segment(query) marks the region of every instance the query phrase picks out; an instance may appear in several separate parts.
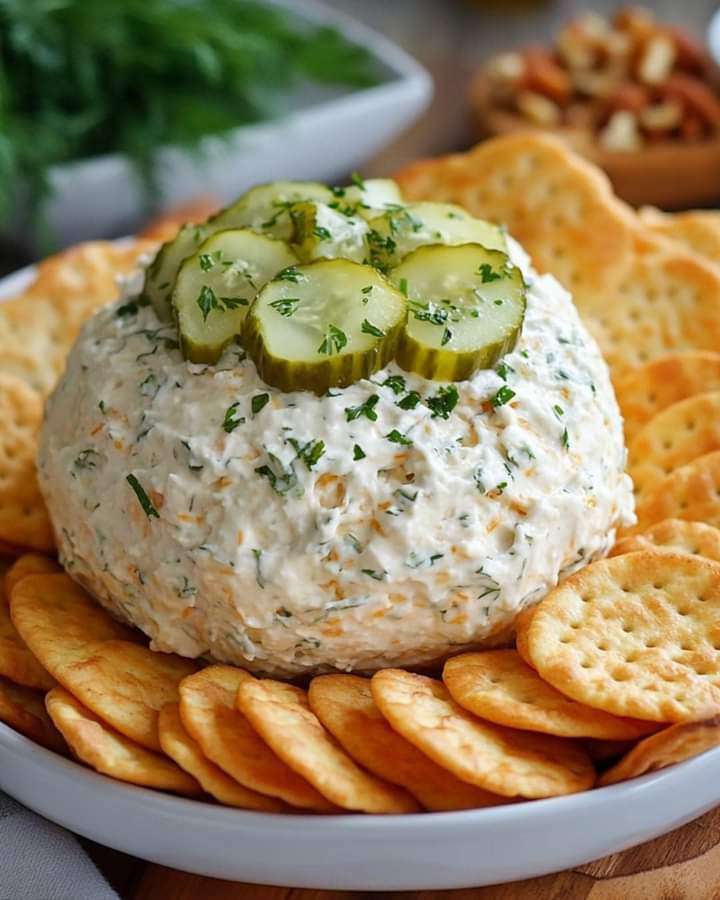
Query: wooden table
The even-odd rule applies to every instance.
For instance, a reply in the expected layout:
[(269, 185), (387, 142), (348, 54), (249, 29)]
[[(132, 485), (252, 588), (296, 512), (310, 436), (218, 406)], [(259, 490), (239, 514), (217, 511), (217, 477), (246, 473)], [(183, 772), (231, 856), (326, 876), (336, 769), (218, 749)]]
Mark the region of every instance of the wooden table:
[[(203, 878), (145, 863), (88, 843), (91, 854), (125, 900), (339, 900), (386, 896), (401, 900), (597, 900), (720, 900), (720, 808), (656, 841), (571, 871), (510, 885), (443, 892), (430, 891), (377, 894), (354, 892), (333, 892), (252, 886)], [(469, 74), (483, 57), (502, 48), (548, 39), (560, 24), (581, 5), (571, 0), (553, 2), (430, 0), (334, 0), (333, 5), (352, 13), (406, 47), (427, 66), (435, 78), (436, 94), (431, 108), (421, 121), (362, 170), (366, 175), (387, 174), (414, 158), (466, 147), (473, 141), (469, 130), (465, 90)], [(692, 0), (681, 5), (671, 0), (655, 0), (651, 5), (659, 16), (677, 21), (702, 33), (716, 6), (715, 0)], [(594, 0), (594, 9), (610, 11), (619, 5), (613, 0)]]

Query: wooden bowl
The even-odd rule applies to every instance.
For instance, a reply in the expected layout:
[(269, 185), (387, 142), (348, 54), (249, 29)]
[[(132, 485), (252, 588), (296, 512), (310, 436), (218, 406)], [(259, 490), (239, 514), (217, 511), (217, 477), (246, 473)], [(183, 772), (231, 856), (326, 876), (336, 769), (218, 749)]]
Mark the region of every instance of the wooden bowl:
[(720, 137), (694, 142), (667, 141), (649, 145), (638, 151), (626, 152), (610, 152), (599, 147), (589, 132), (565, 127), (545, 130), (534, 125), (518, 114), (499, 109), (491, 104), (489, 86), (485, 78), (480, 74), (474, 80), (471, 91), (471, 103), (474, 129), (480, 139), (521, 131), (547, 131), (565, 139), (575, 150), (600, 167), (607, 173), (617, 194), (634, 206), (649, 205), (671, 210), (720, 205)]

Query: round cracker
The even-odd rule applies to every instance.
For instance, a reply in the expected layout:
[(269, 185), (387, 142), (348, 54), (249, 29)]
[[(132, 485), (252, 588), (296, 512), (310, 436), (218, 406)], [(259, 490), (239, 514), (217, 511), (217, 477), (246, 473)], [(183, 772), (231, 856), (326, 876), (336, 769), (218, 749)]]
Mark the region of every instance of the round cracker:
[(293, 806), (323, 812), (337, 811), (335, 807), (310, 784), (282, 761), (260, 737), (242, 713), (236, 709), (236, 695), (241, 684), (253, 677), (243, 670), (225, 665), (212, 665), (183, 680), (180, 685), (180, 713), (183, 725), (202, 750), (203, 754), (237, 782), (253, 791), (281, 799)]
[(604, 786), (623, 781), (682, 762), (720, 745), (720, 716), (714, 716), (705, 720), (676, 724), (640, 741), (615, 765), (604, 773), (597, 784)]
[(536, 607), (535, 605), (526, 608), (517, 615), (514, 622), (516, 649), (521, 658), (527, 665), (532, 666), (532, 662), (529, 656), (529, 652), (527, 648), (527, 633)]
[(609, 555), (614, 556), (644, 550), (654, 550), (687, 553), (693, 555), (698, 555), (720, 563), (720, 529), (701, 522), (672, 519), (666, 519), (652, 526), (642, 533), (622, 538), (616, 543)]
[(532, 667), (527, 665), (515, 650), (498, 650), (463, 654), (447, 660), (443, 672), (443, 680), (452, 697), (459, 705), (483, 719), (508, 727), (571, 738), (594, 738), (608, 740), (625, 740), (636, 739), (656, 730), (656, 726), (637, 720), (618, 717), (573, 701), (542, 680)]
[(715, 451), (692, 461), (676, 470), (661, 481), (641, 499), (636, 508), (638, 522), (632, 532), (644, 531), (651, 526), (667, 518), (677, 518), (685, 520), (699, 521), (720, 528), (720, 451)]
[(343, 808), (371, 813), (399, 813), (416, 812), (419, 808), (414, 799), (403, 789), (388, 783), (361, 769), (323, 726), (308, 704), (306, 692), (295, 686), (272, 680), (246, 680), (240, 687), (237, 697), (238, 706), (261, 736), (292, 769), (305, 778), (332, 802)]
[(181, 721), (178, 704), (172, 703), (165, 706), (160, 712), (158, 726), (162, 750), (184, 770), (198, 781), (204, 791), (223, 804), (239, 808), (270, 812), (289, 812), (292, 808), (278, 800), (250, 790), (231, 778), (221, 769), (204, 756), (199, 746), (187, 732)]
[(142, 786), (194, 796), (200, 795), (202, 791), (197, 781), (164, 756), (151, 752), (110, 728), (63, 688), (55, 687), (46, 697), (47, 711), (77, 758), (98, 772), (119, 780)]
[[(5, 591), (0, 590), (0, 675), (11, 680), (15, 683), (35, 690), (46, 691), (55, 686), (55, 681), (41, 665), (27, 647), (19, 634), (12, 621)], [(14, 568), (5, 575), (5, 585)]]
[(94, 713), (119, 732), (142, 746), (160, 752), (161, 746), (158, 734), (158, 714), (164, 705), (179, 700), (179, 683), (198, 669), (195, 662), (175, 655), (152, 651), (145, 647), (127, 641), (100, 641), (89, 643), (65, 643), (62, 635), (58, 635), (53, 645), (43, 648), (43, 660), (53, 677)]
[(35, 656), (47, 669), (44, 659), (48, 650), (60, 640), (65, 644), (80, 644), (102, 640), (136, 640), (138, 633), (116, 621), (88, 594), (75, 582), (65, 574), (51, 575), (32, 575), (22, 579), (13, 589), (10, 604), (12, 620), (22, 638)]
[(640, 497), (648, 493), (664, 478), (680, 467), (703, 455), (720, 449), (720, 392), (696, 394), (665, 409), (647, 423), (629, 444), (628, 455), (628, 471), (633, 480), (636, 497)]
[(664, 409), (691, 396), (708, 391), (720, 390), (720, 354), (708, 351), (690, 350), (682, 352), (669, 353), (651, 361), (630, 372), (617, 381), (617, 397), (625, 423), (626, 438), (629, 444), (647, 422)]
[(528, 650), (539, 675), (571, 699), (620, 716), (627, 716), (657, 722), (676, 722), (700, 717), (720, 707), (720, 566), (701, 557), (665, 552), (637, 552), (596, 562), (570, 577), (543, 600), (532, 619), (528, 636)]
[(62, 574), (62, 569), (56, 560), (43, 554), (35, 553), (28, 553), (19, 557), (5, 574), (4, 585), (6, 596), (10, 597), (14, 588), (22, 579), (31, 575), (49, 574)]
[(308, 693), (308, 701), (312, 710), (321, 722), (358, 764), (380, 778), (405, 788), (429, 811), (461, 810), (495, 805), (506, 802), (506, 799), (460, 780), (419, 751), (416, 747), (392, 729), (373, 700), (370, 679), (352, 675), (334, 674), (316, 677), (311, 683)]
[(592, 786), (595, 775), (590, 759), (579, 745), (565, 739), (502, 727), (478, 719), (456, 704), (442, 682), (398, 669), (387, 669), (374, 674), (371, 685), (373, 696), (382, 713), (393, 728), (437, 763), (461, 779), (494, 793), (509, 797), (541, 798), (562, 795), (584, 790)]
[(65, 742), (55, 727), (46, 710), (43, 695), (24, 687), (0, 677), (0, 720), (21, 734), (49, 749), (62, 753), (66, 752)]

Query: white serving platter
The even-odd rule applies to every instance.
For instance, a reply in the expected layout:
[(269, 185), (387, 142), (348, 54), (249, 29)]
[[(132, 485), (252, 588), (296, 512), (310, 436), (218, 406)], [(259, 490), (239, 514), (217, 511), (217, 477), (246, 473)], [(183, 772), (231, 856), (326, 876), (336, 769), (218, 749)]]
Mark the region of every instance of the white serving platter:
[[(335, 181), (358, 169), (390, 140), (407, 128), (428, 105), (432, 95), (432, 81), (427, 71), (395, 43), (343, 13), (314, 0), (264, 0), (292, 12), (302, 21), (314, 25), (332, 26), (352, 42), (367, 49), (374, 60), (380, 77), (377, 85), (359, 90), (341, 86), (301, 85), (284, 100), (285, 113), (267, 122), (240, 127), (227, 138), (206, 138), (201, 156), (168, 147), (158, 152), (158, 183), (161, 207), (170, 208), (201, 194), (229, 202), (253, 184), (281, 179), (304, 179)], [(146, 214), (139, 185), (131, 165), (122, 155), (107, 155), (61, 165), (51, 171), (52, 196), (46, 215), (53, 234), (62, 246), (100, 237), (111, 237), (134, 232)], [(36, 250), (27, 222), (28, 217), (20, 204), (15, 215), (11, 239), (31, 250)]]
[[(124, 784), (101, 775), (41, 747), (0, 722), (0, 788), (20, 802), (54, 822), (92, 840), (143, 859), (203, 875), (258, 884), (341, 890), (426, 890), (482, 886), (533, 877), (577, 866), (657, 837), (679, 827), (720, 803), (720, 747), (673, 767), (625, 783), (565, 797), (463, 812), (386, 816), (323, 816), (268, 814), (233, 809)], [(32, 266), (0, 280), (0, 302), (26, 288), (36, 273)]]

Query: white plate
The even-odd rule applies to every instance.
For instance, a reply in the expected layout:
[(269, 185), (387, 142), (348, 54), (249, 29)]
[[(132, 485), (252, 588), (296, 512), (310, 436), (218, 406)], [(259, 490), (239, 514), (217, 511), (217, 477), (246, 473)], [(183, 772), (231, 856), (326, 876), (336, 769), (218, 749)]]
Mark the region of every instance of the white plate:
[[(253, 184), (285, 178), (333, 181), (360, 167), (395, 136), (408, 127), (430, 102), (433, 86), (429, 75), (412, 57), (388, 39), (345, 14), (313, 0), (265, 0), (292, 11), (301, 21), (333, 27), (353, 42), (367, 49), (374, 59), (380, 75), (379, 84), (362, 90), (339, 86), (302, 85), (285, 99), (286, 114), (272, 121), (240, 127), (229, 138), (208, 138), (202, 143), (206, 152), (201, 158), (170, 147), (158, 152), (158, 184), (162, 206), (169, 207), (200, 194), (211, 195), (227, 203)], [(86, 240), (135, 232), (144, 215), (143, 199), (131, 164), (121, 155), (107, 155), (58, 166), (50, 172), (53, 194), (46, 215), (54, 234), (62, 246)], [(20, 206), (13, 218), (12, 239), (35, 250), (25, 214)]]
[[(115, 849), (174, 868), (214, 877), (262, 884), (340, 890), (412, 890), (472, 887), (534, 877), (576, 866), (654, 838), (683, 825), (720, 803), (720, 748), (666, 770), (619, 785), (570, 796), (475, 811), (398, 816), (307, 816), (247, 812), (180, 798), (114, 781), (42, 748), (0, 723), (0, 787), (20, 802), (62, 826)], [(0, 280), (0, 301), (23, 290), (35, 275), (33, 266)]]

